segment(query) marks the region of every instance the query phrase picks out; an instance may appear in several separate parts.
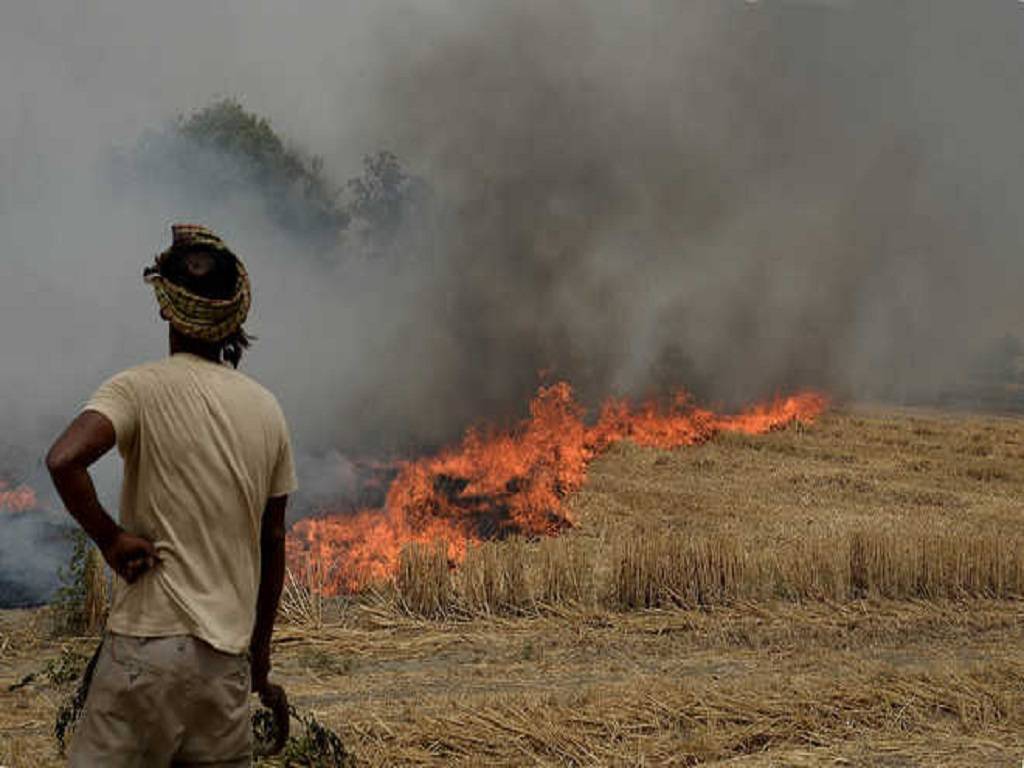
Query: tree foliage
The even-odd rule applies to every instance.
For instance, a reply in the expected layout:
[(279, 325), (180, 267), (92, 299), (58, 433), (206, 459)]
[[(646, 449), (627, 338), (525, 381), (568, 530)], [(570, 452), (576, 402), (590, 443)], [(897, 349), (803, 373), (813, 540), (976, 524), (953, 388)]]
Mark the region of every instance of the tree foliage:
[[(221, 99), (189, 114), (180, 116), (162, 131), (146, 133), (133, 155), (132, 172), (157, 185), (184, 193), (190, 201), (213, 206), (257, 203), (271, 222), (307, 244), (329, 250), (352, 222), (372, 253), (391, 246), (399, 229), (409, 221), (416, 202), (425, 196), (426, 183), (405, 171), (394, 152), (380, 151), (364, 157), (362, 174), (347, 181), (343, 188), (335, 186), (325, 173), (323, 159), (306, 153), (285, 141), (267, 119), (248, 111), (235, 99)], [(342, 200), (342, 190), (347, 191), (348, 201)]]
[(133, 172), (163, 187), (184, 193), (188, 198), (212, 206), (254, 202), (261, 207), (269, 220), (291, 234), (308, 242), (330, 245), (348, 225), (350, 217), (340, 201), (340, 192), (324, 175), (322, 158), (307, 155), (286, 143), (266, 119), (247, 111), (234, 99), (222, 99), (188, 115), (181, 115), (164, 130), (145, 134), (134, 155)]
[(230, 186), (231, 181), (241, 181), (250, 189), (260, 189), (267, 199), (269, 214), (279, 223), (290, 229), (308, 229), (317, 234), (336, 234), (347, 226), (350, 217), (338, 203), (339, 193), (324, 176), (322, 159), (316, 156), (307, 157), (298, 150), (287, 146), (273, 129), (268, 120), (246, 111), (236, 100), (223, 99), (177, 121), (176, 128), (179, 135), (196, 146), (235, 160), (242, 171), (241, 178), (220, 180)]
[(362, 176), (349, 180), (347, 186), (353, 198), (350, 204), (350, 210), (353, 217), (361, 220), (370, 231), (387, 236), (395, 234), (403, 219), (403, 215), (412, 200), (414, 187), (413, 180), (403, 170), (396, 155), (388, 150), (364, 157), (364, 168)]

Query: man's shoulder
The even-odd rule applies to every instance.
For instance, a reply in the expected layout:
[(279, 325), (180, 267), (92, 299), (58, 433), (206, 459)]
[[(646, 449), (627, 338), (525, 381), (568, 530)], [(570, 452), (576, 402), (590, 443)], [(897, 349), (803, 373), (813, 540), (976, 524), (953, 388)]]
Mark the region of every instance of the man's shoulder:
[(148, 361), (126, 368), (112, 375), (107, 379), (107, 383), (128, 383), (149, 380), (158, 380), (168, 372), (170, 358)]
[(240, 378), (255, 394), (261, 398), (271, 407), (275, 409), (280, 410), (278, 399), (272, 391), (263, 384), (250, 376), (240, 371), (234, 371), (234, 374)]
[(248, 396), (269, 411), (283, 419), (283, 412), (277, 398), (270, 389), (254, 378), (239, 370), (225, 367), (224, 374), (232, 383), (232, 385), (247, 392)]
[(276, 396), (264, 385), (247, 374), (225, 365), (204, 361), (181, 355), (175, 355), (143, 363), (124, 369), (107, 380), (117, 386), (126, 386), (135, 391), (144, 392), (153, 390), (172, 391), (181, 386), (188, 380), (197, 381), (196, 377), (211, 388), (231, 393), (226, 395), (233, 400), (243, 400), (250, 409), (255, 406), (274, 418), (284, 422), (284, 415)]

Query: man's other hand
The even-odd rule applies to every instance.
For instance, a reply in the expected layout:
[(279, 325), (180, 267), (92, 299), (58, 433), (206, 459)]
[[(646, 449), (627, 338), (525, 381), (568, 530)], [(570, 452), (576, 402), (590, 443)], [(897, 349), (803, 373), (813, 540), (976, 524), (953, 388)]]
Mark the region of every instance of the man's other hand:
[(268, 678), (270, 667), (270, 645), (257, 644), (250, 647), (252, 691), (258, 694), (262, 705), (271, 711), (273, 716), (275, 741), (269, 754), (276, 754), (282, 750), (287, 742), (290, 732), (290, 707), (284, 688), (269, 682)]
[(111, 568), (128, 583), (133, 583), (140, 577), (153, 568), (160, 561), (154, 544), (145, 538), (128, 533), (121, 530), (109, 545), (102, 550), (104, 558)]
[(275, 739), (269, 754), (276, 754), (282, 751), (287, 743), (290, 733), (290, 708), (286, 693), (282, 687), (265, 681), (258, 691), (262, 705), (271, 711), (274, 719), (274, 733)]

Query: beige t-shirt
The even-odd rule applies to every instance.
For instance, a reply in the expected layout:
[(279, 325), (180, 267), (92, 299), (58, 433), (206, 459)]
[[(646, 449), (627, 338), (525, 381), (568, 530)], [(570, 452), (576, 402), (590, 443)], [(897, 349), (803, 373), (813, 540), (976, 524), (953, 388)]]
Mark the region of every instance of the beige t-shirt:
[(108, 630), (131, 636), (195, 635), (223, 652), (240, 653), (247, 649), (254, 623), (260, 572), (260, 526), (267, 499), (292, 493), (297, 486), (287, 425), (275, 397), (256, 382), (234, 369), (189, 354), (176, 354), (166, 359), (126, 370), (104, 383), (84, 408), (105, 415), (113, 424), (125, 468), (119, 517), (125, 530), (153, 540), (162, 562), (132, 585), (116, 577)]

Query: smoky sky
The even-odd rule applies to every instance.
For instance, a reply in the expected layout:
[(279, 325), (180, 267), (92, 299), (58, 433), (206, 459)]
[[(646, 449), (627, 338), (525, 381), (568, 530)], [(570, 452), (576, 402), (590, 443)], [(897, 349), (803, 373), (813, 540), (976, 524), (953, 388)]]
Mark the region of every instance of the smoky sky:
[[(1022, 152), (1024, 6), (1011, 0), (587, 2), (247, 2), (153, 4), (100, 1), (6, 4), (0, 12), (0, 381), (4, 475), (45, 487), (40, 460), (49, 441), (102, 380), (121, 368), (165, 354), (166, 334), (140, 270), (168, 242), (170, 222), (189, 219), (214, 226), (248, 263), (256, 291), (250, 329), (259, 339), (242, 365), (277, 394), (291, 423), (307, 482), (323, 497), (356, 483), (347, 458), (436, 446), (479, 420), (505, 421), (520, 415), (541, 371), (573, 381), (588, 404), (608, 394), (642, 395), (685, 386), (704, 400), (733, 405), (795, 387), (821, 387), (844, 399), (923, 400), (960, 385), (979, 348), (1021, 328)], [(382, 254), (370, 253), (352, 231), (316, 254), (269, 221), (253, 190), (210, 202), (152, 177), (128, 182), (109, 169), (146, 134), (223, 96), (237, 99), (297, 147), (324, 157), (326, 172), (338, 185), (359, 173), (364, 154), (388, 148), (429, 188), (429, 197)], [(116, 461), (100, 472), (107, 499), (117, 484)]]

